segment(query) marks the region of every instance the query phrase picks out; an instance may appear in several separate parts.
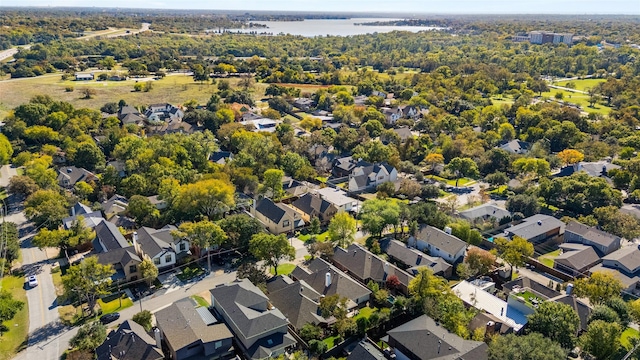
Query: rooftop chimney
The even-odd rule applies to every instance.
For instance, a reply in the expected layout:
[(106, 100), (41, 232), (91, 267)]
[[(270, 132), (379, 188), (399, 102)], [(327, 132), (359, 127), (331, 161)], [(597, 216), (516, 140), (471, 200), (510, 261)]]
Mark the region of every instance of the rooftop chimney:
[(156, 347), (159, 349), (162, 349), (161, 338), (161, 333), (159, 329), (157, 327), (154, 331), (154, 335), (156, 343)]
[(132, 238), (133, 240), (134, 248), (137, 244), (138, 240), (138, 234), (137, 232), (133, 232)]
[(325, 287), (329, 287), (331, 284), (331, 273), (329, 272), (328, 271), (325, 275)]

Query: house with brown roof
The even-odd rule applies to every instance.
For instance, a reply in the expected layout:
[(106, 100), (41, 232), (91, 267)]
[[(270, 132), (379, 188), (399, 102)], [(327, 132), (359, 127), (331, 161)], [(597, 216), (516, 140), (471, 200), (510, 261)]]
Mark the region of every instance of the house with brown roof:
[(392, 276), (397, 277), (400, 283), (399, 287), (395, 289), (405, 295), (408, 295), (408, 288), (410, 281), (414, 278), (413, 276), (374, 254), (358, 244), (351, 244), (346, 250), (337, 246), (334, 250), (334, 254), (331, 259), (332, 263), (341, 270), (346, 272), (361, 283), (366, 285), (370, 280), (382, 286), (386, 286), (386, 281)]
[(310, 222), (314, 217), (319, 219), (321, 223), (328, 223), (338, 211), (336, 207), (328, 201), (324, 200), (319, 194), (307, 193), (291, 203), (291, 206), (298, 211), (299, 211), (305, 222)]
[(83, 181), (88, 183), (94, 181), (98, 180), (97, 176), (91, 172), (83, 168), (79, 168), (74, 166), (66, 166), (58, 169), (58, 175), (57, 180), (60, 186), (64, 188), (70, 189), (74, 187), (78, 182)]
[(195, 359), (217, 359), (228, 358), (233, 355), (233, 335), (225, 323), (216, 318), (207, 307), (197, 307), (194, 301), (189, 298), (184, 298), (155, 313), (156, 321), (159, 330), (169, 352), (170, 358), (174, 360)]

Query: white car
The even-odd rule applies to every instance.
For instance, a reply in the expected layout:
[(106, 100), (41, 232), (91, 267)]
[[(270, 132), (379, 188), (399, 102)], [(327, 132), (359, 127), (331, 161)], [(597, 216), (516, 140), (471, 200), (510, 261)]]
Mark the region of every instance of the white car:
[(33, 275), (28, 277), (28, 283), (29, 287), (33, 288), (34, 287), (38, 286), (38, 281), (35, 275)]

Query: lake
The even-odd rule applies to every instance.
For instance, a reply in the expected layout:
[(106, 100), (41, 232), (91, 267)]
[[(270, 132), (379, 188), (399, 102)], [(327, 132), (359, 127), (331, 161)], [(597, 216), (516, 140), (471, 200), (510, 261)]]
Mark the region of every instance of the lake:
[(380, 18), (354, 18), (350, 19), (310, 19), (302, 21), (254, 21), (253, 23), (266, 25), (268, 28), (258, 28), (228, 29), (228, 31), (245, 33), (256, 32), (257, 34), (268, 33), (273, 35), (284, 34), (299, 35), (307, 37), (325, 36), (329, 35), (334, 36), (345, 36), (367, 34), (376, 32), (381, 33), (389, 32), (398, 30), (403, 31), (417, 32), (428, 30), (437, 30), (444, 29), (439, 27), (419, 26), (372, 26), (354, 25), (358, 23), (399, 20), (398, 19)]

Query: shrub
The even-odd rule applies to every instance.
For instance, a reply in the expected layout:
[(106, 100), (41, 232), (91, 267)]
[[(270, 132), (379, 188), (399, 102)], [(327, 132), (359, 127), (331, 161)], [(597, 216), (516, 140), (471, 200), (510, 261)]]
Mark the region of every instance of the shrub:
[(72, 86), (67, 86), (66, 88), (65, 86), (65, 91), (68, 92), (72, 92), (74, 91), (74, 87)]

